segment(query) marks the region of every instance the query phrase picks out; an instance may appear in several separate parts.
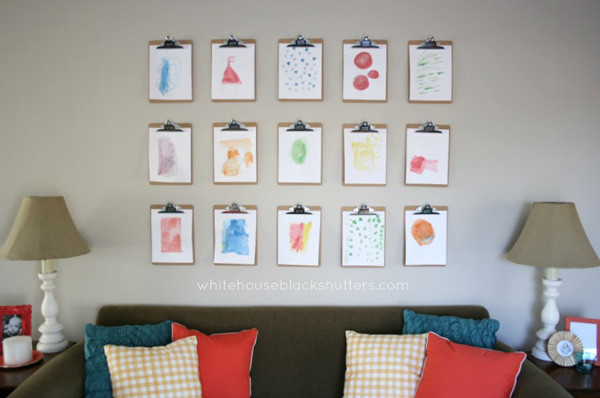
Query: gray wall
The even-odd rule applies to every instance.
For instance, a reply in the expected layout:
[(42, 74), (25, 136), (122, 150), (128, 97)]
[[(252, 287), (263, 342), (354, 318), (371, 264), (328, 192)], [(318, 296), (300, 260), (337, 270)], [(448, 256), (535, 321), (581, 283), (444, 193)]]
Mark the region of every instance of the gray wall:
[[(482, 304), (501, 322), (500, 338), (517, 347), (528, 348), (540, 323), (541, 270), (509, 263), (505, 257), (534, 201), (575, 201), (592, 245), (600, 251), (599, 170), (600, 52), (595, 42), (600, 36), (600, 1), (525, 1), (327, 1), (305, 0), (301, 8), (288, 1), (61, 1), (0, 0), (0, 182), (0, 241), (6, 238), (23, 195), (64, 195), (75, 222), (92, 249), (90, 255), (56, 261), (60, 318), (70, 339), (82, 339), (84, 324), (93, 320), (99, 306), (110, 303), (169, 303), (191, 305), (307, 305)], [(407, 104), (407, 41), (432, 34), (455, 42), (455, 102), (449, 105)], [(317, 103), (281, 103), (277, 101), (276, 40), (300, 34), (325, 40), (325, 101)], [(341, 41), (366, 34), (389, 41), (389, 101), (384, 104), (346, 104), (341, 101)], [(276, 182), (276, 123), (298, 119), (324, 123), (324, 185), (309, 187), (278, 186)], [(211, 103), (210, 98), (210, 40), (233, 34), (257, 40), (258, 74), (256, 103)], [(388, 124), (390, 154), (388, 161), (388, 185), (384, 188), (341, 187), (341, 124), (364, 120)], [(194, 40), (194, 102), (187, 104), (149, 104), (147, 97), (147, 42), (167, 35)], [(254, 186), (215, 186), (212, 182), (211, 125), (234, 118), (259, 123), (259, 184)], [(388, 207), (387, 260), (385, 269), (344, 269), (340, 267), (340, 207), (364, 202)], [(450, 184), (447, 188), (404, 187), (404, 125), (431, 120), (452, 126)], [(149, 186), (147, 179), (147, 124), (168, 119), (193, 123), (194, 184), (190, 187)], [(298, 202), (323, 206), (322, 265), (319, 269), (277, 267), (276, 262), (276, 206)], [(212, 264), (212, 205), (234, 201), (259, 205), (258, 267), (217, 266)], [(402, 207), (426, 202), (449, 207), (448, 266), (441, 268), (409, 268), (402, 266)], [(171, 201), (195, 205), (196, 266), (152, 266), (150, 256), (149, 205)], [(408, 291), (199, 291), (197, 282), (212, 281), (249, 282), (305, 281), (406, 282)], [(600, 269), (563, 271), (560, 304), (561, 314), (600, 318)], [(33, 303), (35, 328), (41, 323), (38, 263), (0, 261), (0, 304)]]

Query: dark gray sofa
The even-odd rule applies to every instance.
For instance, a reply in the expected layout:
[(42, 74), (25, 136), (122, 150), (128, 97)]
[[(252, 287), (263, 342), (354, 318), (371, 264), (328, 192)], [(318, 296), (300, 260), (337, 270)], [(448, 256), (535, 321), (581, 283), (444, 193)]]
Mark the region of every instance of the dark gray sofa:
[[(400, 334), (403, 326), (403, 311), (406, 307), (419, 313), (457, 316), (478, 319), (489, 318), (488, 310), (481, 306), (363, 307), (210, 307), (126, 305), (102, 307), (97, 316), (96, 324), (106, 326), (157, 323), (166, 320), (172, 320), (205, 333), (231, 332), (256, 327), (259, 331), (254, 353), (251, 373), (252, 383), (252, 396), (256, 398), (340, 398), (343, 394), (345, 367), (345, 330), (374, 334)], [(12, 393), (9, 398), (74, 398), (83, 396), (84, 373), (84, 356), (83, 343), (78, 343), (43, 367)], [(530, 361), (525, 360), (513, 398), (567, 398), (572, 396)], [(511, 351), (510, 347), (498, 342), (496, 348), (503, 351)]]

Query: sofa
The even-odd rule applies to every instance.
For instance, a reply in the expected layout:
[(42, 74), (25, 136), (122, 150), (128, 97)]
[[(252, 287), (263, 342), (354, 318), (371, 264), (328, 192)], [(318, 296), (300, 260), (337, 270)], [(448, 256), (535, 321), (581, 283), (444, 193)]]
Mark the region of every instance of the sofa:
[[(167, 320), (172, 320), (207, 334), (229, 332), (257, 328), (259, 332), (252, 361), (251, 376), (252, 398), (338, 398), (343, 396), (345, 371), (346, 330), (372, 334), (400, 334), (403, 329), (403, 309), (410, 309), (418, 313), (479, 319), (489, 318), (489, 312), (482, 306), (421, 306), (413, 307), (391, 306), (364, 307), (342, 306), (300, 306), (214, 307), (147, 305), (109, 305), (101, 308), (97, 315), (96, 324), (106, 326), (137, 325), (158, 323)], [(59, 398), (82, 397), (84, 389), (84, 342), (75, 345), (40, 369), (14, 391), (9, 398)], [(524, 361), (513, 396), (517, 398), (567, 398), (572, 396), (528, 359)], [(494, 349), (508, 352), (513, 350), (498, 340)]]

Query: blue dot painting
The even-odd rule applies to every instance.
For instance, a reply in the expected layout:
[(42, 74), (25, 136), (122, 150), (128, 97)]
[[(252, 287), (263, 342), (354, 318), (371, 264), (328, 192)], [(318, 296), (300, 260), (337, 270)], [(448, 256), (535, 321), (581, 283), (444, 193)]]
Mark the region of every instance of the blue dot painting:
[(240, 255), (248, 255), (250, 251), (249, 246), (249, 235), (246, 231), (246, 220), (242, 219), (227, 219), (223, 221), (221, 253), (234, 253)]
[(321, 58), (322, 46), (316, 43), (314, 47), (293, 47), (281, 46), (280, 51), (279, 80), (280, 78), (279, 93), (280, 99), (321, 99), (322, 95), (322, 65)]

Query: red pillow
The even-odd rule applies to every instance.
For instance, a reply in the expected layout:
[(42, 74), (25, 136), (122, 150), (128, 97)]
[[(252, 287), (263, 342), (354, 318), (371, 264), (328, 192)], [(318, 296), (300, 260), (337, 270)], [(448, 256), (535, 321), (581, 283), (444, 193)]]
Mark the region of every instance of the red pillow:
[(177, 323), (172, 323), (172, 336), (174, 341), (191, 336), (196, 336), (197, 342), (199, 377), (202, 389), (202, 398), (237, 398), (250, 397), (250, 371), (254, 346), (257, 338), (258, 330), (254, 329), (247, 330), (236, 333), (227, 333), (207, 335), (198, 331), (188, 329), (184, 326)]
[(417, 389), (415, 398), (433, 398), (437, 397), (452, 398), (478, 398), (482, 397), (491, 398), (510, 397), (516, 384), (516, 380), (526, 356), (523, 352), (506, 353), (454, 343), (430, 331), (428, 338), (425, 363), (423, 373)]

